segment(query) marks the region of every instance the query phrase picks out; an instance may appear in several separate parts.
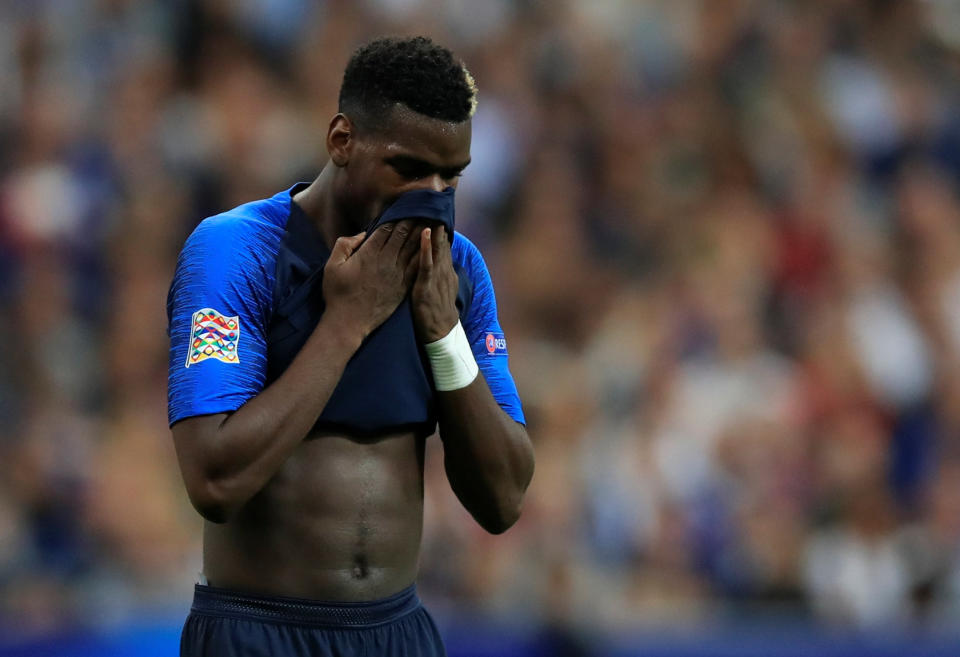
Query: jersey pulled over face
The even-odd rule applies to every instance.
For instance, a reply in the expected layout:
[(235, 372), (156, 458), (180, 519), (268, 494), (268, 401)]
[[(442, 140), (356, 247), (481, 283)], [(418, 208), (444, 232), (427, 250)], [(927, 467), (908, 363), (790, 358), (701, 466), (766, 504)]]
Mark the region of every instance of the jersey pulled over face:
[(383, 124), (377, 129), (370, 128), (354, 129), (346, 139), (344, 130), (335, 130), (333, 136), (341, 135), (340, 139), (333, 138), (327, 148), (336, 156), (345, 185), (340, 188), (340, 200), (349, 213), (361, 219), (356, 225), (357, 232), (368, 226), (403, 194), (416, 189), (431, 189), (439, 193), (449, 187), (456, 188), (461, 174), (471, 161), (472, 121), (453, 123), (419, 114), (398, 103), (392, 108)]
[[(322, 272), (330, 252), (314, 225), (291, 198), (307, 184), (303, 183), (267, 199), (250, 203), (202, 221), (188, 239), (180, 255), (167, 302), (170, 341), (168, 408), (169, 424), (192, 416), (235, 411), (276, 379), (293, 360), (323, 314)], [(368, 337), (348, 365), (318, 421), (318, 426), (358, 434), (378, 434), (409, 428), (428, 435), (436, 427), (434, 392), (425, 354), (415, 338), (410, 307), (406, 300), (389, 319)], [(461, 320), (479, 368), (498, 403), (514, 421), (525, 422), (521, 405), (508, 365), (507, 344), (497, 317), (496, 300), (489, 273), (478, 249), (460, 233), (453, 233), (452, 258), (460, 282), (457, 302)]]

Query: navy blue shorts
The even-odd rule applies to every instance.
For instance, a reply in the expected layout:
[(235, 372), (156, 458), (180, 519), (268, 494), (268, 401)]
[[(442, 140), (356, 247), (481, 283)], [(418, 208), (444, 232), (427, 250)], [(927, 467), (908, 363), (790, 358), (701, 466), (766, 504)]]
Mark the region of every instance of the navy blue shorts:
[(181, 637), (181, 657), (352, 657), (356, 656), (401, 657), (445, 657), (446, 653), (434, 622), (419, 600), (413, 585), (395, 595), (376, 601), (352, 603), (324, 602), (294, 598), (264, 596), (240, 593), (198, 584), (195, 588), (194, 600)]

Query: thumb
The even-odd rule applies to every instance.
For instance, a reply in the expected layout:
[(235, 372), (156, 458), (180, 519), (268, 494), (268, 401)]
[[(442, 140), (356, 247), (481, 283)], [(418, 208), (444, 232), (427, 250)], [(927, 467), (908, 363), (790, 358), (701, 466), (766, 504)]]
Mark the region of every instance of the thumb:
[(347, 260), (359, 247), (362, 243), (366, 235), (365, 231), (353, 236), (342, 236), (337, 239), (331, 252), (329, 260), (339, 263)]

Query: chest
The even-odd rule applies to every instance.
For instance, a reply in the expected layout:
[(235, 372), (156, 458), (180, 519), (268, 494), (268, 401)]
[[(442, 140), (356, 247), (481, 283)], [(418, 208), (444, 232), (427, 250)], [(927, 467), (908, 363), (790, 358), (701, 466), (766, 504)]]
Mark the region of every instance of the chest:
[[(410, 303), (406, 299), (388, 319), (367, 338), (349, 362), (339, 382), (319, 418), (315, 429), (337, 430), (352, 435), (373, 435), (412, 430), (421, 435), (432, 433), (436, 424), (435, 391), (425, 354), (416, 337)], [(328, 253), (324, 251), (306, 258), (294, 248), (282, 248), (277, 260), (271, 317), (267, 324), (267, 385), (271, 383), (283, 373), (297, 355), (324, 314), (325, 306), (322, 290), (323, 269)], [(463, 268), (455, 265), (459, 282), (457, 305), (462, 318), (472, 302), (472, 283)]]

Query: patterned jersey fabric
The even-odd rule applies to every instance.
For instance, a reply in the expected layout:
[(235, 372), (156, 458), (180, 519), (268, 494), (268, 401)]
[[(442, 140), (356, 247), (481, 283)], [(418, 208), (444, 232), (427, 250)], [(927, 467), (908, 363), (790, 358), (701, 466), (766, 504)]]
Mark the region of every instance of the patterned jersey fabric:
[[(169, 424), (191, 416), (235, 411), (282, 374), (313, 330), (323, 313), (322, 270), (329, 253), (315, 226), (292, 199), (303, 183), (267, 199), (250, 203), (202, 221), (188, 239), (180, 255), (167, 302), (170, 343), (168, 409)], [(317, 424), (356, 433), (379, 433), (409, 426), (428, 434), (436, 426), (435, 396), (425, 355), (414, 336), (409, 304), (406, 300), (384, 324), (370, 335), (350, 361)], [(493, 285), (480, 252), (469, 240), (455, 231), (451, 253), (460, 282), (457, 305), (477, 363), (499, 405), (517, 422), (525, 422), (520, 400), (508, 367), (507, 344), (498, 320)]]

